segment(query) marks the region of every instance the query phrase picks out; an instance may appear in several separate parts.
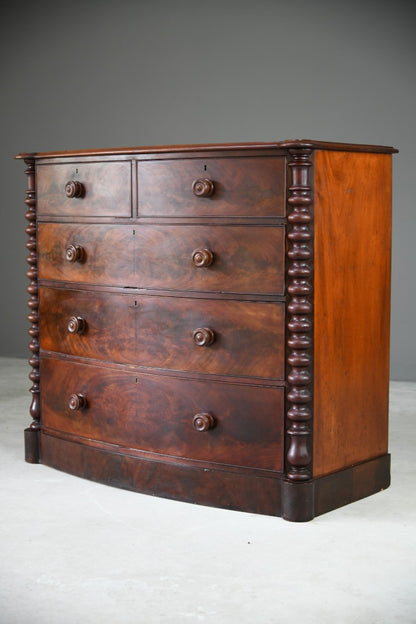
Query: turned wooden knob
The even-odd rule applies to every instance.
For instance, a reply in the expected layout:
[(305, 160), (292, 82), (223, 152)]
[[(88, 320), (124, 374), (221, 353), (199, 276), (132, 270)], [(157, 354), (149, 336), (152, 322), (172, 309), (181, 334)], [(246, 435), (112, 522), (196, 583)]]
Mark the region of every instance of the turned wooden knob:
[(203, 327), (205, 328), (197, 328), (193, 333), (193, 339), (195, 344), (200, 347), (207, 346), (211, 345), (215, 339), (215, 335), (214, 331), (209, 328)]
[(74, 334), (81, 334), (85, 331), (86, 327), (86, 322), (84, 318), (76, 315), (70, 317), (67, 327), (69, 333)]
[(83, 395), (74, 393), (69, 397), (68, 404), (69, 409), (73, 411), (79, 411), (87, 407), (87, 401), (85, 397)]
[(214, 185), (213, 181), (207, 178), (200, 178), (202, 179), (197, 179), (193, 181), (192, 186), (193, 193), (198, 197), (210, 197), (214, 192)]
[(65, 193), (66, 197), (71, 198), (80, 198), (84, 196), (85, 190), (85, 189), (82, 183), (78, 181), (72, 180), (74, 181), (68, 181), (65, 185)]
[(78, 262), (82, 262), (84, 258), (85, 254), (84, 248), (81, 246), (72, 244), (67, 247), (65, 254), (65, 257), (67, 261), (73, 263)]
[(192, 258), (193, 264), (197, 267), (207, 267), (211, 265), (214, 259), (213, 252), (208, 249), (198, 249), (192, 252)]
[(211, 414), (207, 413), (197, 413), (193, 418), (193, 426), (196, 431), (201, 432), (207, 431), (215, 426), (215, 419)]

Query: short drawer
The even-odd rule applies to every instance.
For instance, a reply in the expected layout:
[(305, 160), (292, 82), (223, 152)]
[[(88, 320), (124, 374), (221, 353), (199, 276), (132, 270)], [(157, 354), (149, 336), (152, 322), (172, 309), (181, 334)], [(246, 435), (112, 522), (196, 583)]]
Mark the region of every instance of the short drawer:
[(148, 296), (53, 288), (40, 288), (40, 343), (43, 350), (52, 351), (101, 360), (140, 365), (147, 367), (225, 375), (280, 379), (284, 377), (284, 303)]
[(132, 217), (132, 194), (131, 163), (127, 161), (120, 162), (85, 162), (42, 164), (37, 165), (36, 174), (37, 196), (37, 213), (40, 217), (47, 216), (63, 216)]
[(144, 161), (138, 163), (138, 216), (149, 217), (230, 216), (277, 217), (285, 215), (285, 159), (281, 157), (242, 157), (238, 158), (218, 158)]
[[(92, 224), (69, 224), (46, 223), (38, 225), (39, 279), (68, 281), (153, 289), (284, 295), (284, 226), (249, 226), (139, 225), (135, 226)], [(80, 253), (80, 258), (75, 258), (77, 248)]]
[(282, 471), (283, 441), (283, 388), (262, 387), (181, 379), (157, 375), (147, 375), (44, 358), (41, 362), (42, 389), (41, 394), (42, 426), (48, 429), (138, 450), (202, 461)]

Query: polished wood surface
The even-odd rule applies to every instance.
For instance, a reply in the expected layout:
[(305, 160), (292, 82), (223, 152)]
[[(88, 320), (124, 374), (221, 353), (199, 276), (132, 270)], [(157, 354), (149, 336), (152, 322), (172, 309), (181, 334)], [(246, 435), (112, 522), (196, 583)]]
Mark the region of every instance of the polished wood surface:
[(243, 152), (255, 150), (263, 152), (267, 150), (285, 150), (291, 148), (307, 148), (328, 150), (379, 153), (395, 153), (399, 151), (392, 147), (386, 146), (359, 144), (303, 139), (269, 142), (251, 142), (229, 143), (150, 146), (116, 148), (69, 150), (29, 153), (20, 153), (15, 157), (19, 159), (30, 158), (69, 158), (75, 156), (121, 156), (174, 153), (184, 154), (203, 151), (207, 153), (219, 151), (224, 152)]
[(390, 155), (341, 153), (318, 151), (315, 156), (315, 338), (314, 475), (320, 476), (386, 453), (388, 440), (388, 409), (391, 231), (391, 159)]
[(276, 478), (276, 473), (259, 473), (255, 471), (215, 470), (199, 462), (183, 464), (176, 458), (165, 457), (163, 462), (144, 455), (136, 456), (131, 452), (121, 453), (112, 446), (98, 447), (92, 442), (80, 445), (79, 439), (65, 439), (42, 433), (41, 440), (43, 463), (75, 475), (117, 487), (173, 499), (228, 509), (281, 517), (292, 522), (303, 522), (388, 488), (390, 483), (390, 455), (384, 456), (324, 477), (301, 483), (296, 483)]
[[(43, 358), (41, 372), (44, 382), (42, 398), (43, 422), (44, 428), (129, 448), (209, 462), (255, 467), (270, 470), (282, 470), (283, 418), (284, 392), (282, 388), (262, 387), (181, 379), (159, 375), (155, 376), (78, 364), (72, 362)], [(215, 425), (202, 432), (195, 429), (194, 416), (207, 412), (215, 419)], [(84, 397), (86, 407), (73, 410), (68, 403), (73, 394)]]
[[(39, 278), (45, 280), (58, 280), (126, 287), (241, 293), (250, 293), (284, 295), (284, 228), (280, 226), (210, 226), (144, 225), (132, 226), (93, 224), (40, 223), (39, 228)], [(213, 259), (208, 267), (196, 266), (194, 252), (202, 249), (210, 249)], [(81, 261), (72, 262), (75, 251), (68, 259), (67, 248), (76, 246), (82, 247)]]
[(27, 218), (31, 336), (32, 424), (25, 432), (25, 457), (90, 479), (138, 491), (232, 509), (279, 515), (290, 521), (303, 521), (386, 488), (390, 479), (387, 428), (391, 173), (391, 147), (293, 140), (283, 142), (172, 146), (19, 154), (28, 163)]
[(126, 217), (132, 216), (131, 180), (131, 166), (129, 162), (96, 162), (92, 163), (75, 162), (68, 164), (46, 164), (38, 166), (36, 179), (37, 189), (37, 211), (39, 216), (80, 216), (93, 215), (97, 217), (111, 216)]
[[(87, 283), (96, 283), (106, 285), (129, 286), (134, 284), (134, 246), (133, 229), (128, 226), (93, 224), (78, 224), (40, 223), (38, 227), (38, 249), (39, 279), (50, 280), (60, 280)], [(77, 253), (77, 248), (82, 251)]]
[(313, 390), (312, 386), (313, 376), (313, 206), (312, 179), (312, 150), (308, 148), (289, 150), (290, 158), (288, 165), (290, 171), (288, 191), (287, 276), (287, 370), (286, 377), (288, 385), (287, 392), (286, 433), (288, 441), (286, 456), (286, 469), (287, 479), (292, 482), (300, 483), (310, 480), (312, 476), (312, 446)]
[(66, 197), (71, 198), (81, 198), (85, 197), (86, 192), (84, 184), (80, 182), (75, 180), (71, 180), (65, 184), (65, 193)]
[[(138, 164), (139, 189), (138, 194), (139, 216), (152, 217), (173, 216), (177, 217), (194, 216), (204, 217), (211, 216), (247, 216), (251, 217), (264, 216), (273, 217), (285, 215), (285, 161), (283, 157), (265, 158), (240, 157), (227, 159), (221, 158), (192, 159), (157, 161), (143, 161)], [(195, 192), (197, 181), (201, 189), (199, 193)]]
[(130, 451), (122, 453), (117, 452), (117, 447), (100, 447), (86, 443), (81, 445), (78, 438), (74, 440), (64, 439), (43, 433), (41, 437), (42, 453), (42, 460), (44, 464), (87, 479), (130, 490), (198, 504), (273, 516), (281, 516), (281, 502), (280, 481), (273, 472), (259, 474), (253, 470), (233, 470), (228, 466), (222, 465), (216, 469), (214, 465), (188, 461), (186, 464), (168, 456), (158, 457), (158, 461), (151, 457), (133, 455)]
[(32, 421), (25, 431), (25, 460), (30, 463), (38, 463), (40, 459), (39, 434), (41, 428), (40, 399), (40, 383), (39, 367), (40, 363), (39, 352), (39, 311), (38, 278), (37, 234), (36, 219), (36, 201), (35, 164), (33, 159), (25, 159), (26, 168), (25, 173), (27, 177), (27, 186), (25, 202), (27, 209), (25, 215), (28, 224), (25, 231), (28, 236), (28, 240), (26, 244), (29, 254), (26, 260), (29, 268), (26, 274), (30, 281), (27, 290), (29, 297), (28, 305), (29, 309), (28, 319), (30, 324), (28, 332), (31, 338), (29, 345), (30, 354), (29, 363), (31, 370), (28, 376), (32, 383), (30, 390), (32, 398), (29, 410)]
[[(42, 349), (85, 357), (158, 368), (193, 371), (215, 374), (284, 379), (284, 305), (275, 303), (222, 300), (129, 295), (85, 290), (40, 288), (40, 329)], [(201, 337), (194, 335), (199, 330)]]

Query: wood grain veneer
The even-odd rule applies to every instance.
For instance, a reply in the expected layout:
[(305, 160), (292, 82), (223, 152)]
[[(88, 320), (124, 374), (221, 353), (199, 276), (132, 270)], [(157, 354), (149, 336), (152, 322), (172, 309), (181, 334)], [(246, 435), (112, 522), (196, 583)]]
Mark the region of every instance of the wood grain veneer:
[[(196, 298), (145, 296), (67, 289), (40, 288), (40, 345), (44, 350), (149, 367), (227, 375), (284, 379), (284, 303), (219, 300), (201, 300)], [(214, 334), (213, 343), (207, 346), (198, 346), (193, 337), (194, 330), (209, 326)], [(68, 322), (74, 316), (84, 319), (85, 329), (78, 333), (71, 333), (68, 329)]]
[[(140, 162), (138, 166), (139, 187), (138, 204), (138, 215), (143, 216), (174, 216), (178, 217), (191, 216), (205, 217), (210, 216), (244, 216), (257, 217), (262, 216), (277, 217), (285, 215), (285, 162), (283, 157), (241, 157), (237, 158), (214, 158), (182, 160), (148, 161)], [(213, 188), (212, 193), (207, 197), (199, 197), (189, 191), (194, 180), (202, 178), (212, 180)]]
[[(62, 216), (66, 215), (77, 216), (92, 215), (96, 217), (114, 216), (123, 217), (132, 217), (131, 170), (131, 164), (127, 162), (102, 162), (86, 163), (81, 161), (68, 164), (46, 164), (38, 166), (36, 183), (37, 187), (37, 212), (39, 216)], [(80, 197), (70, 197), (64, 192), (67, 182), (82, 179), (82, 186), (80, 190)]]
[(390, 305), (391, 221), (391, 156), (387, 154), (370, 154), (317, 151), (315, 155), (315, 315), (314, 438), (314, 475), (321, 476), (374, 457), (387, 453)]
[(389, 487), (391, 458), (388, 452), (388, 367), (391, 215), (391, 156), (396, 150), (388, 147), (301, 140), (279, 142), (125, 148), (18, 154), (27, 164), (26, 204), (30, 323), (31, 424), (25, 431), (25, 459), (118, 487), (199, 503), (304, 521)]
[[(146, 225), (135, 226), (92, 224), (40, 223), (38, 227), (39, 251), (39, 278), (45, 280), (58, 280), (128, 287), (221, 292), (284, 295), (284, 228), (280, 226), (273, 227), (258, 225), (247, 226), (189, 225)], [(210, 249), (213, 255), (212, 265), (206, 267), (196, 267), (192, 259), (195, 250)], [(80, 246), (84, 252), (81, 261), (69, 262), (66, 257), (66, 250), (72, 245)]]
[[(259, 387), (254, 388), (247, 385), (200, 381), (108, 369), (43, 358), (41, 372), (45, 379), (45, 388), (42, 405), (44, 425), (47, 429), (57, 431), (60, 437), (70, 434), (110, 443), (126, 449), (134, 448), (149, 452), (210, 462), (282, 471), (283, 419), (283, 388)], [(208, 432), (195, 431), (192, 418), (199, 413), (211, 413), (216, 425)], [(86, 397), (86, 408), (75, 411), (68, 407), (69, 397), (75, 393)]]

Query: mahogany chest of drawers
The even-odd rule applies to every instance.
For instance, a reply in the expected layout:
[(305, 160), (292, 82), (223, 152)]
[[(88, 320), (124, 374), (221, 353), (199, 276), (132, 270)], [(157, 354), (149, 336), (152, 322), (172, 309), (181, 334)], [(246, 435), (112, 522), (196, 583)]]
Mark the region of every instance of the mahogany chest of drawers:
[(176, 146), (49, 153), (18, 154), (27, 164), (28, 276), (32, 396), (32, 423), (25, 432), (26, 461), (42, 463), (102, 483), (179, 500), (283, 517), (301, 522), (389, 486), (388, 418), (391, 198), (391, 158), (394, 148), (296, 140), (277, 143)]

